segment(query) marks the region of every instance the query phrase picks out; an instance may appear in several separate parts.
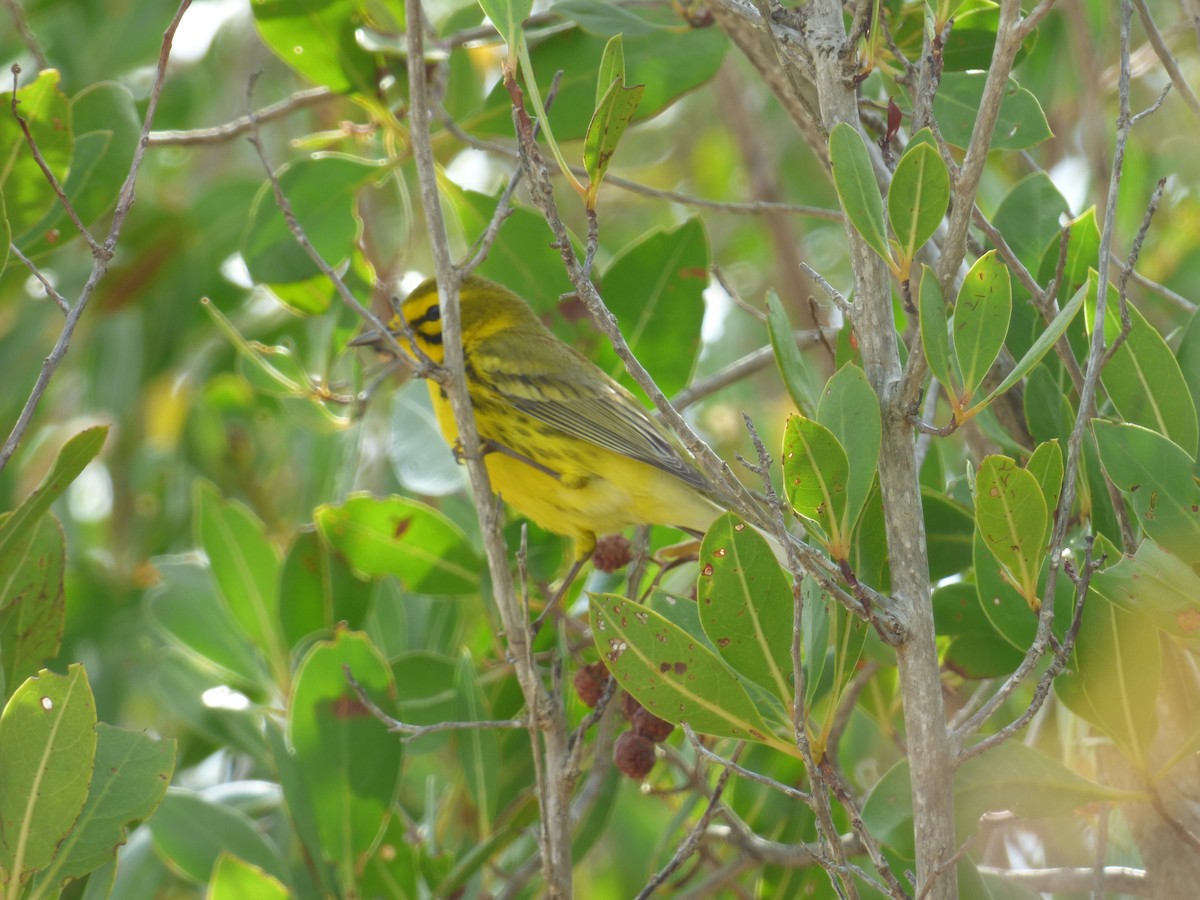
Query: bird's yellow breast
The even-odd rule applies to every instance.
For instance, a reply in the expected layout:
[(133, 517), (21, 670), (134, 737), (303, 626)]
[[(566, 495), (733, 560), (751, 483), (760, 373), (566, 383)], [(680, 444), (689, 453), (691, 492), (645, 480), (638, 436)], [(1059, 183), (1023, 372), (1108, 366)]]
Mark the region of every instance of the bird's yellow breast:
[[(721, 510), (683, 481), (660, 469), (573, 437), (509, 407), (502, 408), (473, 386), (471, 391), (477, 429), (485, 451), (485, 462), (493, 490), (513, 509), (551, 531), (574, 538), (577, 556), (584, 556), (594, 548), (596, 536), (610, 534), (638, 524), (663, 524), (699, 532), (706, 530)], [(429, 387), (439, 427), (450, 446), (458, 446), (458, 431), (445, 390), (431, 380)]]

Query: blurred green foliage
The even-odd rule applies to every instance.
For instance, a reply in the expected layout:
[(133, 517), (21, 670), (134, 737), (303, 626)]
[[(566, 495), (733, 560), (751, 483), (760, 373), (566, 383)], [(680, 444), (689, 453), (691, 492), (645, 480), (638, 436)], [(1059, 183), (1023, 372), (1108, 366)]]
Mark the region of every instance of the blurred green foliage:
[[(75, 897), (431, 896), (538, 893), (533, 762), (525, 729), (432, 734), (401, 745), (344, 679), (345, 665), (384, 714), (417, 724), (520, 717), (523, 709), (479, 554), (479, 525), (422, 397), (387, 380), (360, 403), (382, 364), (345, 348), (361, 324), (292, 238), (246, 130), (227, 136), (209, 130), (315, 86), (328, 90), (260, 123), (262, 145), (306, 232), (360, 302), (387, 316), (389, 295), (432, 271), (408, 139), (403, 5), (398, 1), (197, 2), (182, 20), (132, 210), (108, 267), (0, 485), (0, 664), (8, 706), (0, 723), (0, 894), (11, 865), (34, 872), (18, 896), (53, 896), (69, 877)], [(819, 462), (786, 470), (816, 477), (811, 511), (837, 561), (883, 592), (889, 580), (875, 467), (878, 421), (854, 419), (851, 389), (865, 385), (849, 330), (783, 352), (786, 326), (842, 325), (841, 316), (795, 264), (803, 258), (843, 293), (852, 283), (841, 208), (886, 259), (890, 248), (873, 176), (834, 156), (837, 187), (748, 65), (701, 10), (569, 0), (541, 8), (525, 29), (541, 91), (563, 69), (548, 123), (579, 165), (604, 46), (622, 30), (626, 84), (646, 87), (597, 197), (601, 226), (595, 280), (651, 373), (672, 394), (773, 341), (795, 395), (816, 402), (800, 371), (845, 407), (813, 418), (853, 480), (850, 518), (824, 524), (849, 490)], [(1095, 444), (1088, 438), (1068, 546), (1081, 558), (1086, 524), (1113, 548), (1083, 623), (1089, 642), (1051, 715), (1109, 736), (1145, 771), (1160, 665), (1195, 656), (1196, 406), (1200, 401), (1200, 330), (1165, 293), (1131, 284), (1134, 330), (1106, 378)], [(979, 679), (1010, 674), (1033, 635), (1027, 600), (1046, 583), (1045, 539), (1057, 496), (1045, 441), (1065, 450), (1079, 402), (1024, 289), (992, 255), (980, 255), (1005, 322), (983, 321), (962, 293), (949, 308), (931, 285), (910, 292), (938, 335), (931, 367), (950, 372), (949, 337), (967, 327), (976, 343), (953, 347), (970, 395), (999, 353), (1027, 363), (1015, 408), (1028, 436), (979, 405), (970, 436), (935, 437), (923, 458), (922, 484), (948, 707), (963, 705)], [(1057, 322), (1083, 361), (1095, 301), (1097, 253), (1115, 98), (1116, 31), (1101, 0), (1049, 17), (1022, 51), (977, 203), (1041, 284), (1055, 274), (1061, 216), (1074, 220), (1060, 303), (1078, 298), (1086, 316)], [(170, 9), (157, 1), (29, 0), (22, 12), (47, 69), (15, 27), (0, 27), (0, 59), (21, 65), (17, 96), (40, 150), (94, 237), (103, 240), (137, 139)], [(809, 584), (804, 657), (816, 732), (859, 797), (895, 871), (904, 871), (913, 837), (892, 651)], [(463, 257), (484, 230), (514, 164), (509, 95), (497, 81), (502, 51), (475, 4), (450, 2), (427, 5), (445, 54), (430, 56), (446, 118), (432, 123), (454, 253)], [(677, 735), (643, 791), (609, 767), (612, 716), (585, 755), (592, 801), (575, 837), (581, 896), (631, 897), (669, 858), (705, 804), (691, 783), (693, 749)], [(1087, 823), (1073, 809), (1116, 796), (1053, 727), (959, 772), (964, 828), (996, 804), (1053, 824), (1040, 833), (1046, 858), (1079, 863)], [(1168, 176), (1169, 222), (1143, 246), (1138, 272), (1189, 299), (1200, 277), (1196, 152), (1177, 97), (1134, 129), (1114, 224), (1121, 255), (1135, 235), (1155, 180)], [(692, 663), (743, 717), (727, 735), (787, 722), (774, 678), (792, 679), (779, 638), (758, 630), (730, 654), (713, 637), (755, 593), (723, 582), (727, 618), (704, 624), (690, 600), (697, 569), (669, 573), (651, 602), (655, 636), (622, 635), (649, 659), (655, 641), (700, 642)], [(93, 258), (30, 156), (4, 93), (0, 117), (2, 232), (72, 304), (86, 288)], [(572, 299), (549, 230), (519, 199), (480, 272), (524, 294), (555, 331), (615, 371), (616, 359)], [(65, 318), (13, 252), (0, 257), (0, 432), (16, 422)], [(772, 454), (782, 447), (793, 400), (770, 364), (691, 406), (688, 414), (721, 456), (755, 458), (740, 413), (750, 413)], [(946, 75), (936, 111), (949, 144), (965, 144), (996, 31), (994, 6), (967, 2), (945, 53)], [(42, 746), (32, 729), (49, 701), (80, 746), (55, 749), (47, 773), (68, 773), (68, 796), (32, 814), (52, 837), (19, 850), (4, 829), (19, 819), (17, 763)], [(890, 221), (908, 223), (903, 271), (946, 209), (946, 169), (923, 143), (888, 196)], [(725, 801), (757, 835), (788, 844), (816, 839), (812, 812), (760, 784), (733, 779)], [(820, 869), (763, 865), (737, 874), (739, 889), (783, 896), (830, 890)], [(804, 781), (785, 727), (747, 748), (740, 763), (790, 785)], [(531, 525), (527, 553), (537, 602), (563, 569), (563, 542)], [(976, 474), (1014, 472), (1043, 517), (990, 498), (975, 509)], [(909, 103), (884, 50), (861, 88), (866, 104)], [(602, 656), (603, 643), (545, 631), (538, 651), (565, 653), (570, 672)], [(883, 3), (901, 48), (919, 47), (924, 3)], [(585, 588), (606, 598), (591, 613), (618, 622), (625, 582), (593, 571)], [(1125, 545), (1101, 466), (1124, 492), (1143, 549)], [(1153, 69), (1133, 79), (1134, 110), (1152, 103), (1164, 79)], [(558, 200), (575, 236), (588, 234), (582, 203), (564, 189)], [(668, 681), (636, 666), (620, 677), (635, 694)], [(720, 848), (675, 886), (703, 883), (730, 850)], [(807, 204), (821, 213), (725, 207), (758, 200)], [(1111, 838), (1109, 862), (1132, 862), (1134, 843), (1120, 830)], [(983, 524), (1036, 530), (1018, 550)], [(1057, 635), (1070, 621), (1071, 583), (1059, 579)], [(789, 597), (775, 594), (771, 628), (790, 627)], [(1115, 659), (1155, 670), (1125, 679), (1106, 665)], [(1026, 707), (1027, 689), (1006, 702), (1005, 721)], [(940, 425), (968, 405), (930, 407)], [(712, 287), (716, 266), (742, 303)], [(898, 328), (917, 328), (897, 292)], [(780, 573), (756, 547), (752, 571)], [(123, 830), (148, 818), (112, 862)], [(100, 814), (122, 832), (87, 830)], [(587, 712), (568, 690), (570, 723)], [(1163, 506), (1134, 489), (1153, 481)], [(676, 202), (664, 190), (713, 202)]]

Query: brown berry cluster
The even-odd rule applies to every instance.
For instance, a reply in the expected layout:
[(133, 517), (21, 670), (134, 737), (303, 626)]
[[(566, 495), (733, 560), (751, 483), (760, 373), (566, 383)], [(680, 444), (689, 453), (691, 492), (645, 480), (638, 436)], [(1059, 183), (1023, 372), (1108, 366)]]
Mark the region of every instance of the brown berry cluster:
[(601, 572), (610, 573), (617, 571), (626, 566), (632, 559), (632, 543), (627, 537), (618, 534), (604, 536), (598, 539), (592, 558), (592, 565)]
[[(619, 736), (614, 747), (614, 762), (618, 769), (628, 777), (641, 780), (647, 776), (656, 762), (655, 744), (666, 740), (674, 730), (674, 725), (658, 717), (642, 706), (633, 696), (622, 690), (620, 701), (622, 712), (631, 725), (631, 729)], [(594, 707), (599, 700), (611, 676), (601, 661), (577, 670), (574, 679), (575, 688), (580, 699), (590, 707)]]

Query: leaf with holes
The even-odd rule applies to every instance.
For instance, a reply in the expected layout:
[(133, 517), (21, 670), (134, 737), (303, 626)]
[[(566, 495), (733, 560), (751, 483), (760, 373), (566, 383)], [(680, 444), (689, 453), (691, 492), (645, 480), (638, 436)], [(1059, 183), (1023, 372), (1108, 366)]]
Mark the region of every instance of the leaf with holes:
[(730, 512), (715, 521), (704, 537), (700, 553), (700, 574), (697, 584), (697, 604), (704, 631), (727, 663), (741, 674), (774, 693), (786, 703), (790, 703), (792, 670), (791, 652), (793, 605), (791, 589), (766, 540), (756, 531)]
[(699, 733), (765, 743), (793, 756), (798, 753), (791, 742), (775, 737), (736, 675), (723, 660), (695, 638), (655, 612), (618, 595), (591, 594), (590, 623), (596, 646), (610, 672), (644, 707), (666, 721), (689, 726)]

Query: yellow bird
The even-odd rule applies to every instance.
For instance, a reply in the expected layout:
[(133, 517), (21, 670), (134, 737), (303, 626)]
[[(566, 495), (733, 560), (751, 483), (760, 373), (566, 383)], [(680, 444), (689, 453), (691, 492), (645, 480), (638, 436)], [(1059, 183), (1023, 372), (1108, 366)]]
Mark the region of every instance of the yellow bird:
[[(597, 537), (644, 524), (668, 525), (699, 536), (721, 512), (711, 485), (670, 433), (642, 407), (631, 394), (580, 353), (551, 333), (522, 298), (499, 284), (474, 276), (466, 278), (460, 290), (461, 327), (467, 385), (492, 487), (515, 510), (550, 531), (574, 538), (577, 565), (592, 555)], [(418, 349), (436, 365), (444, 362), (443, 334), (436, 282), (429, 278), (406, 298), (388, 328), (405, 347), (410, 333)], [(445, 390), (433, 379), (428, 384), (439, 427), (449, 446), (459, 450), (459, 434)], [(378, 344), (377, 335), (363, 335), (354, 344)]]

